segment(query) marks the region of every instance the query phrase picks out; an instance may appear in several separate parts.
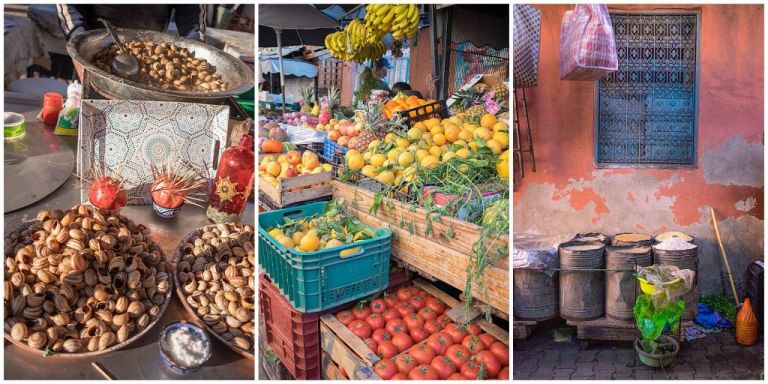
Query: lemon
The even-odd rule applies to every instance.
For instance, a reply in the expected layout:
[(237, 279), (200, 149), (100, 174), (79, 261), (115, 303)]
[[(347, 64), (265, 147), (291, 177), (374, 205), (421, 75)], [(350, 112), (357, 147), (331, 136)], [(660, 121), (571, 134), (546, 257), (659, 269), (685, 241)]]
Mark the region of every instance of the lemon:
[(457, 137), (461, 140), (465, 141), (469, 141), (473, 139), (474, 137), (473, 132), (469, 130), (465, 129), (462, 129)]
[(394, 148), (387, 153), (387, 157), (390, 162), (396, 162), (398, 157), (402, 151), (402, 149), (398, 148)]
[(386, 170), (382, 172), (377, 176), (376, 175), (376, 180), (384, 184), (390, 185), (394, 185), (394, 181), (395, 177), (393, 172), (388, 170)]
[(448, 151), (450, 152), (445, 152), (442, 156), (442, 161), (445, 162), (446, 162), (455, 157), (456, 157), (456, 153), (452, 151)]
[(456, 156), (457, 156), (464, 159), (468, 158), (470, 154), (470, 150), (465, 147), (466, 148), (462, 148), (456, 151)]
[(499, 121), (493, 125), (492, 130), (495, 132), (508, 132), (508, 127), (506, 123)]
[(446, 126), (444, 134), (448, 142), (454, 142), (458, 140), (460, 131), (461, 131), (459, 127), (455, 125), (450, 125)]
[(277, 239), (277, 240), (282, 246), (289, 249), (294, 247), (294, 241), (290, 238), (286, 236), (282, 236)]
[(496, 116), (491, 114), (485, 114), (481, 117), (480, 124), (481, 126), (490, 129), (496, 124), (497, 120)]
[(436, 145), (444, 145), (447, 141), (446, 137), (444, 134), (440, 133), (433, 135), (433, 143)]
[(500, 143), (492, 139), (486, 142), (486, 146), (491, 149), (494, 154), (500, 154), (502, 150), (502, 147)]
[(370, 164), (377, 168), (381, 166), (387, 159), (387, 157), (382, 154), (375, 154), (373, 155), (372, 155), (370, 160)]
[(410, 141), (407, 139), (403, 137), (399, 137), (395, 139), (395, 144), (396, 142), (397, 147), (404, 149), (408, 148), (410, 144)]
[(489, 140), (493, 137), (493, 132), (490, 130), (484, 127), (478, 127), (474, 132), (474, 137), (476, 138), (480, 138), (484, 140)]
[(424, 157), (420, 162), (421, 166), (426, 167), (433, 168), (438, 165), (439, 161), (437, 156), (431, 155)]
[(436, 118), (431, 118), (424, 121), (424, 125), (428, 128), (426, 129), (430, 129), (440, 123), (440, 120)]
[(412, 128), (416, 128), (422, 131), (422, 132), (427, 130), (428, 129), (423, 122), (416, 122), (413, 126)]
[(347, 165), (350, 169), (354, 170), (358, 170), (362, 169), (365, 164), (365, 161), (363, 157), (358, 153), (359, 154), (354, 154), (351, 156), (347, 156)]
[(408, 129), (407, 136), (408, 138), (411, 142), (415, 142), (421, 139), (421, 138), (424, 133), (425, 132), (418, 128), (414, 127), (409, 130)]
[(292, 239), (295, 244), (298, 244), (303, 236), (304, 236), (304, 233), (300, 231), (293, 232)]
[(462, 128), (471, 131), (469, 132), (474, 132), (474, 130), (478, 128), (478, 125), (473, 123), (464, 123), (462, 126)]
[(375, 178), (376, 176), (375, 169), (377, 168), (372, 165), (366, 165), (362, 168), (361, 172), (363, 175), (369, 178)]
[(368, 146), (368, 149), (371, 150), (377, 146), (381, 144), (381, 140), (376, 139), (376, 140), (371, 141)]
[(400, 153), (397, 159), (397, 161), (400, 166), (407, 167), (411, 165), (414, 161), (414, 156), (411, 152), (407, 151)]
[(276, 228), (274, 229), (273, 229), (268, 232), (273, 238), (277, 239), (280, 237), (285, 236), (281, 229)]
[(370, 163), (370, 161), (372, 154), (370, 151), (367, 151), (363, 153), (363, 157), (366, 162), (366, 163)]
[(496, 164), (496, 169), (499, 176), (505, 179), (508, 179), (509, 175), (509, 163), (507, 159), (501, 159), (503, 160)]
[(429, 149), (429, 153), (432, 155), (437, 157), (438, 159), (442, 154), (442, 148), (438, 146), (433, 146)]
[(463, 140), (458, 140), (453, 143), (455, 145), (459, 145), (465, 147), (467, 147), (467, 142), (466, 142)]
[(430, 128), (429, 132), (433, 135), (441, 134), (444, 133), (444, 127), (441, 125), (436, 125), (431, 128)]
[(427, 150), (423, 149), (419, 149), (416, 153), (416, 159), (420, 162), (425, 157), (430, 155), (430, 154)]
[(492, 140), (494, 140), (500, 144), (503, 149), (504, 149), (508, 148), (509, 142), (508, 134), (506, 132), (498, 131), (493, 133)]
[(323, 171), (329, 172), (333, 170), (333, 169), (331, 165), (332, 164), (324, 163), (323, 162), (322, 167)]
[(341, 246), (345, 244), (345, 243), (337, 239), (332, 239), (328, 241), (327, 241), (325, 245), (325, 249), (333, 248)]
[(384, 143), (391, 143), (394, 139), (395, 141), (396, 137), (395, 133), (391, 132), (390, 132), (386, 134), (384, 138)]
[(316, 233), (317, 232), (310, 231), (302, 237), (299, 244), (300, 249), (304, 252), (311, 252), (315, 251), (319, 248), (320, 244), (320, 240)]

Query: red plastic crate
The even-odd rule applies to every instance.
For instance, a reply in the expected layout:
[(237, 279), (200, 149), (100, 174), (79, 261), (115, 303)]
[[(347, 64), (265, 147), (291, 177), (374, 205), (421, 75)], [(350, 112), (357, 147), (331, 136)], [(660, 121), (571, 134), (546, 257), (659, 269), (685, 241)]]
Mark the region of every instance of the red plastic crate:
[(281, 295), (279, 291), (265, 274), (261, 273), (259, 277), (259, 306), (265, 323), (267, 344), (271, 347), (296, 380), (321, 380), (319, 318), (322, 313), (302, 313), (294, 310), (286, 298)]

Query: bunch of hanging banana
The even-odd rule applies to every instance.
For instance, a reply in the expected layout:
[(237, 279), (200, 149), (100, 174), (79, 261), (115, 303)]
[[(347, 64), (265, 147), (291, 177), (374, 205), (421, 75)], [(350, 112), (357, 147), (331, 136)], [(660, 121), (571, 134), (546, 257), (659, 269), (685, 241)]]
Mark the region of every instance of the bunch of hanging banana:
[(365, 25), (375, 33), (369, 37), (379, 40), (388, 33), (392, 34), (395, 40), (414, 39), (418, 30), (419, 20), (419, 13), (417, 4), (402, 4), (398, 5), (390, 4), (371, 4), (366, 7)]
[(343, 60), (352, 60), (354, 56), (354, 52), (349, 45), (351, 45), (350, 39), (346, 31), (339, 31), (334, 33), (327, 35), (325, 39), (325, 46), (334, 57)]

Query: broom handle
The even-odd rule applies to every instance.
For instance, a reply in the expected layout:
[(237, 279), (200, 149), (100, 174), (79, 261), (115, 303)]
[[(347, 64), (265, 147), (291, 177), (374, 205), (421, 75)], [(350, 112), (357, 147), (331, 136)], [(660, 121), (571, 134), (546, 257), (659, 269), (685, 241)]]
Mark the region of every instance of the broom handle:
[(728, 262), (727, 255), (722, 242), (716, 220), (714, 209), (710, 207), (713, 223), (716, 235), (722, 258), (723, 258), (727, 271), (731, 288), (732, 288), (734, 299), (737, 307), (739, 305), (739, 301), (735, 286), (733, 279), (731, 270)]

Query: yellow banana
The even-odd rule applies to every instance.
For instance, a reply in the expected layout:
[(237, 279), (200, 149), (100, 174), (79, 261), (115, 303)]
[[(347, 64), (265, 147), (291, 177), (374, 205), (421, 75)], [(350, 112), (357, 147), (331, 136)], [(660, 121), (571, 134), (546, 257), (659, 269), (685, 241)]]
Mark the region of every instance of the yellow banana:
[(411, 23), (417, 23), (419, 20), (419, 12), (414, 12), (413, 15), (411, 15), (410, 19)]
[(396, 8), (389, 8), (391, 9), (389, 13), (382, 19), (382, 24), (387, 25), (391, 24), (391, 23), (394, 18), (396, 14), (396, 12), (395, 14)]
[(388, 4), (384, 4), (379, 8), (377, 9), (376, 14), (377, 17), (382, 16), (383, 16), (389, 12), (389, 11), (392, 7), (393, 6)]

